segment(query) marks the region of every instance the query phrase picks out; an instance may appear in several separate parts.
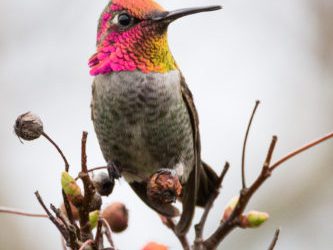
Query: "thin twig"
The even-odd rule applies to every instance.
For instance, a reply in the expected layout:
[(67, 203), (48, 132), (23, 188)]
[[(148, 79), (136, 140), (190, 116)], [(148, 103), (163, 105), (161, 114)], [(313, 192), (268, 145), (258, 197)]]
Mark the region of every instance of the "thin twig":
[(81, 168), (83, 173), (88, 173), (87, 165), (87, 161), (86, 146), (87, 138), (88, 134), (85, 130), (82, 134), (81, 147)]
[(260, 102), (258, 99), (255, 104), (255, 106), (252, 112), (251, 117), (248, 124), (244, 140), (243, 144), (242, 157), (242, 188), (245, 189), (246, 187), (245, 167), (245, 158), (247, 142), (249, 134), (250, 129), (252, 124), (253, 119), (257, 109), (260, 103)]
[(107, 169), (110, 167), (106, 166), (99, 166), (101, 167), (96, 167), (89, 169), (88, 168), (88, 172), (91, 172), (99, 170)]
[(329, 139), (333, 138), (333, 132), (331, 132), (326, 135), (305, 145), (298, 149), (288, 154), (279, 160), (270, 167), (271, 171), (272, 171), (280, 165), (286, 161), (303, 152)]
[(114, 249), (115, 249), (115, 247), (114, 243), (112, 239), (112, 231), (107, 221), (103, 218), (101, 218), (103, 224), (105, 229), (105, 233), (106, 237), (109, 242), (110, 246)]
[(44, 132), (41, 134), (56, 148), (58, 152), (61, 156), (65, 164), (65, 171), (68, 172), (69, 168), (69, 164), (64, 154), (58, 145)]
[(70, 222), (67, 217), (65, 217), (61, 210), (57, 208), (53, 205), (51, 203), (50, 207), (57, 217), (63, 224), (68, 232), (69, 238), (69, 245), (71, 248), (72, 249), (77, 249), (77, 241), (78, 237), (77, 236), (77, 232), (75, 228)]
[[(107, 166), (101, 166), (99, 167), (95, 167), (90, 169), (89, 168), (87, 172), (89, 173), (94, 171), (106, 169), (110, 168)], [(79, 176), (78, 176), (74, 179), (77, 180), (81, 177)]]
[(102, 227), (103, 223), (101, 219), (98, 220), (96, 235), (94, 242), (94, 243), (96, 247), (96, 249), (99, 249), (100, 241), (103, 237), (102, 236)]
[(267, 155), (260, 174), (255, 181), (250, 187), (241, 190), (239, 200), (234, 210), (231, 214), (229, 218), (221, 223), (217, 229), (208, 239), (203, 242), (205, 249), (215, 249), (224, 238), (235, 228), (240, 225), (239, 219), (246, 207), (249, 201), (253, 195), (266, 180), (270, 177), (271, 173), (270, 169), (267, 166), (271, 160), (277, 140), (277, 136), (273, 136)]
[(216, 187), (215, 192), (212, 193), (210, 198), (206, 205), (200, 221), (196, 226), (195, 224), (195, 231), (196, 235), (195, 244), (201, 245), (202, 244), (203, 234), (204, 227), (209, 213), (212, 207), (214, 202), (220, 193), (219, 190), (221, 186), (225, 176), (230, 166), (228, 162), (227, 161), (222, 172), (220, 176), (219, 177)]
[(54, 212), (57, 217), (62, 223), (66, 228), (69, 232), (68, 222), (68, 219), (64, 217), (61, 213), (59, 209), (58, 209), (52, 204), (50, 204), (50, 207), (53, 212)]
[(186, 233), (185, 235), (181, 235), (176, 233), (176, 225), (172, 219), (164, 216), (160, 216), (164, 225), (166, 225), (176, 236), (180, 242), (184, 250), (190, 250), (190, 245), (186, 236)]
[(45, 204), (42, 199), (38, 191), (36, 191), (35, 194), (36, 197), (42, 207), (45, 211), (49, 218), (52, 222), (58, 229), (59, 231), (65, 239), (68, 239), (69, 236), (67, 231), (65, 227), (59, 223), (59, 222), (51, 213), (45, 205)]
[(90, 210), (89, 210), (91, 202), (95, 193), (95, 189), (91, 180), (88, 173), (87, 164), (86, 146), (87, 138), (88, 133), (84, 131), (82, 134), (81, 147), (81, 172), (79, 175), (83, 183), (84, 191), (84, 197), (82, 206), (78, 206), (79, 214), (80, 229), (81, 235), (81, 241), (85, 241), (89, 239), (93, 239), (89, 222), (89, 214)]
[(239, 218), (245, 209), (249, 201), (253, 195), (260, 187), (271, 175), (274, 170), (283, 163), (304, 151), (313, 147), (333, 137), (333, 132), (332, 132), (310, 143), (305, 145), (298, 149), (288, 154), (284, 157), (279, 160), (275, 163), (271, 165), (271, 161), (273, 153), (277, 140), (276, 136), (273, 137), (270, 147), (268, 151), (264, 165), (260, 174), (252, 185), (249, 189), (242, 189), (240, 195), (238, 203), (231, 215), (227, 220), (222, 222), (216, 231), (204, 242), (204, 246), (208, 249), (213, 249), (234, 229), (239, 225)]
[(280, 231), (280, 229), (277, 229), (275, 232), (274, 237), (268, 249), (268, 250), (272, 250), (274, 249), (279, 237)]
[(90, 240), (85, 241), (81, 246), (79, 250), (84, 250), (85, 248), (86, 247), (94, 242), (92, 241), (94, 240), (88, 239)]
[(47, 218), (49, 217), (45, 214), (38, 214), (27, 212), (12, 208), (4, 207), (0, 206), (0, 213), (10, 214), (23, 216), (39, 218)]
[(80, 231), (75, 221), (72, 210), (70, 204), (70, 203), (67, 196), (64, 191), (65, 190), (62, 190), (62, 194), (64, 203), (64, 205), (66, 212), (68, 218), (70, 223), (75, 229), (77, 237), (80, 239)]

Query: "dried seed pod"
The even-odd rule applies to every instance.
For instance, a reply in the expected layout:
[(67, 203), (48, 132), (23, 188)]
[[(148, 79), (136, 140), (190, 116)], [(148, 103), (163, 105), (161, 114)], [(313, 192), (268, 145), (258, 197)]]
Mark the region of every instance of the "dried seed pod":
[(39, 116), (30, 112), (28, 112), (21, 115), (17, 118), (14, 126), (14, 130), (16, 134), (18, 137), (28, 141), (34, 140), (38, 138), (42, 135), (43, 131), (43, 125), (42, 121)]
[(101, 172), (93, 176), (93, 183), (98, 193), (103, 196), (108, 196), (112, 193), (114, 186), (114, 180), (111, 178), (110, 178), (108, 174), (104, 172)]
[(102, 212), (102, 217), (106, 220), (110, 227), (113, 232), (118, 233), (119, 233), (125, 230), (128, 226), (128, 211), (124, 204), (119, 202), (115, 202), (106, 207)]
[(168, 204), (176, 201), (177, 198), (181, 196), (182, 190), (182, 186), (177, 175), (173, 171), (167, 170), (161, 170), (153, 175), (148, 182), (147, 187), (147, 195), (154, 203), (163, 204)]

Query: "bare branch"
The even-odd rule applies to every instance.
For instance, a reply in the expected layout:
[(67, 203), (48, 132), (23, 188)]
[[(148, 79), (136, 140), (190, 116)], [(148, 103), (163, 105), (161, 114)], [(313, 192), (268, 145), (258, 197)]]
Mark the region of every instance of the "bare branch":
[(31, 213), (16, 209), (12, 208), (4, 207), (0, 206), (0, 213), (10, 214), (23, 216), (39, 218), (47, 218), (49, 217), (45, 214), (41, 214)]
[(66, 228), (68, 230), (69, 230), (68, 223), (68, 219), (64, 217), (61, 213), (59, 209), (58, 209), (52, 204), (50, 204), (50, 207), (53, 212), (54, 212), (57, 217), (62, 223)]
[(78, 207), (80, 220), (79, 218), (80, 225), (81, 237), (82, 241), (86, 241), (93, 238), (89, 222), (89, 206), (93, 198), (94, 192), (94, 187), (89, 176), (87, 166), (87, 162), (86, 147), (87, 137), (88, 133), (84, 131), (82, 134), (81, 147), (81, 171), (80, 175), (79, 175), (83, 183), (84, 189), (84, 197), (82, 206)]
[(272, 250), (274, 249), (279, 237), (280, 231), (280, 229), (277, 229), (275, 232), (274, 237), (268, 249), (268, 250)]
[(102, 220), (105, 230), (105, 234), (108, 240), (110, 245), (113, 248), (111, 249), (115, 249), (115, 247), (114, 243), (112, 239), (112, 231), (107, 221), (103, 218), (100, 219)]
[(93, 244), (95, 244), (97, 249), (99, 249), (100, 241), (102, 238), (103, 240), (102, 231), (102, 227), (103, 223), (101, 219), (98, 220), (96, 235), (94, 242), (96, 242)]
[[(89, 173), (92, 172), (99, 170), (107, 169), (110, 167), (106, 166), (101, 166), (99, 167), (95, 167), (90, 169), (89, 168), (87, 172)], [(81, 177), (79, 176), (78, 176), (74, 179), (77, 180)]]
[(68, 237), (70, 247), (73, 249), (77, 249), (77, 232), (75, 227), (73, 226), (75, 225), (70, 224), (70, 222), (67, 217), (65, 217), (63, 213), (57, 208), (53, 205), (51, 203), (50, 207), (57, 217), (63, 224), (68, 232), (69, 238)]
[(235, 228), (240, 225), (240, 217), (244, 211), (249, 201), (253, 195), (264, 182), (269, 178), (271, 174), (270, 169), (266, 167), (267, 163), (269, 164), (277, 141), (277, 137), (273, 136), (266, 158), (265, 162), (263, 165), (262, 171), (255, 181), (250, 187), (251, 188), (246, 188), (241, 190), (239, 200), (234, 210), (230, 216), (226, 221), (223, 220), (217, 229), (207, 240), (203, 242), (205, 249), (215, 249), (224, 238)]
[(270, 167), (271, 171), (275, 170), (277, 167), (286, 161), (303, 152), (325, 141), (329, 139), (333, 138), (333, 132), (331, 132), (326, 135), (305, 145), (298, 149), (288, 154), (279, 160)]
[(85, 248), (86, 247), (94, 242), (92, 241), (94, 240), (88, 239), (90, 240), (85, 241), (82, 245), (79, 250), (84, 250)]
[(249, 201), (253, 195), (261, 186), (271, 175), (274, 170), (280, 165), (286, 161), (306, 150), (327, 140), (333, 137), (333, 132), (332, 132), (294, 151), (288, 154), (284, 157), (272, 165), (270, 165), (272, 157), (275, 147), (277, 141), (277, 137), (273, 136), (262, 170), (260, 174), (252, 185), (248, 188), (243, 188), (240, 193), (239, 201), (234, 210), (230, 216), (227, 220), (222, 222), (216, 231), (203, 243), (206, 249), (215, 249), (218, 244), (235, 228), (240, 225), (240, 217), (244, 211)]
[(206, 221), (209, 213), (212, 207), (214, 202), (220, 193), (219, 190), (221, 186), (225, 176), (230, 166), (228, 162), (227, 161), (222, 172), (220, 176), (219, 177), (216, 187), (215, 192), (212, 193), (210, 198), (206, 205), (204, 212), (202, 215), (200, 222), (196, 225), (195, 226), (196, 239), (195, 240), (195, 245), (201, 245), (203, 240), (202, 238), (203, 236), (203, 232)]
[(75, 221), (70, 204), (67, 196), (64, 191), (65, 190), (62, 190), (62, 194), (64, 203), (64, 208), (65, 206), (66, 213), (70, 223), (75, 229), (77, 237), (80, 239), (80, 231)]
[(185, 233), (185, 235), (183, 235), (177, 234), (176, 229), (176, 225), (172, 219), (173, 218), (169, 218), (161, 215), (160, 216), (164, 225), (166, 225), (176, 236), (180, 242), (184, 250), (190, 250), (190, 246), (188, 240)]
[(254, 116), (258, 107), (261, 101), (257, 100), (250, 119), (248, 125), (245, 136), (243, 144), (242, 157), (242, 187), (243, 189), (246, 188), (246, 184), (245, 169), (245, 158), (247, 142), (249, 133), (252, 123)]
[(45, 205), (45, 204), (42, 199), (38, 191), (37, 192), (36, 190), (35, 195), (41, 206), (42, 206), (49, 218), (56, 227), (57, 227), (59, 231), (65, 239), (68, 239), (69, 235), (68, 236), (68, 232), (64, 226), (65, 225), (60, 224), (58, 220), (54, 217)]

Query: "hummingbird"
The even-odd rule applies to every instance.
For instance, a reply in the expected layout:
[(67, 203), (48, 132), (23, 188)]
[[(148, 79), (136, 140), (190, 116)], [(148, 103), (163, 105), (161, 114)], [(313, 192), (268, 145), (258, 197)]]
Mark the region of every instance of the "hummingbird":
[(97, 33), (96, 52), (89, 60), (90, 74), (94, 77), (92, 89), (91, 116), (103, 156), (110, 167), (113, 171), (108, 172), (115, 178), (119, 178), (121, 174), (140, 198), (151, 208), (162, 215), (170, 217), (178, 216), (177, 209), (170, 204), (159, 205), (151, 201), (147, 195), (147, 180), (155, 173), (159, 171), (169, 171), (177, 175), (183, 187), (183, 191), (180, 199), (183, 205), (182, 213), (176, 229), (179, 234), (183, 234), (187, 232), (191, 224), (196, 205), (202, 207), (206, 205), (211, 193), (215, 190), (218, 177), (214, 170), (201, 160), (201, 152), (198, 114), (194, 103), (192, 94), (168, 46), (167, 29), (172, 22), (182, 17), (197, 13), (219, 10), (221, 6), (211, 6), (167, 11), (156, 2), (152, 0), (111, 0), (104, 9), (99, 20)]

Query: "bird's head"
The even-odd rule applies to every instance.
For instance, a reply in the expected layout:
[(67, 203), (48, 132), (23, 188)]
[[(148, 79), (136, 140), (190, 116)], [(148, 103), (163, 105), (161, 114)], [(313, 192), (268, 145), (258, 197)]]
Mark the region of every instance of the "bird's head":
[(154, 72), (164, 73), (176, 69), (177, 66), (169, 49), (167, 39), (167, 29), (169, 24), (180, 17), (201, 12), (217, 10), (221, 8), (220, 6), (214, 6), (198, 8), (191, 8), (172, 11), (166, 11), (158, 4), (152, 0), (111, 0), (102, 13), (99, 22), (97, 36), (97, 52), (89, 59), (90, 73), (93, 75), (105, 74), (120, 71), (133, 71), (138, 70), (145, 73)]

